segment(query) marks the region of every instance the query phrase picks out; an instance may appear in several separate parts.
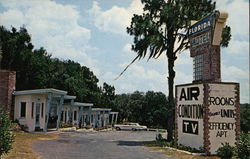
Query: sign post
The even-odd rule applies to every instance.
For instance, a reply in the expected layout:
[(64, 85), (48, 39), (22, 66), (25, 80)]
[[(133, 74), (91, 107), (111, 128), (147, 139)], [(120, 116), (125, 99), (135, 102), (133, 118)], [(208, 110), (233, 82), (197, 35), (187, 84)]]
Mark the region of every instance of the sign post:
[(188, 84), (178, 85), (176, 87), (176, 115), (175, 113), (176, 121), (176, 143), (198, 149), (204, 149), (207, 154), (216, 154), (216, 150), (226, 142), (233, 146), (238, 139), (240, 131), (240, 113), (239, 106), (240, 108), (239, 95), (239, 83), (225, 82), (221, 82), (220, 59), (220, 45), (222, 30), (227, 17), (227, 13), (216, 11), (216, 12), (206, 17), (192, 25), (188, 31), (190, 43), (190, 56), (194, 59), (193, 70), (194, 68), (193, 82)]

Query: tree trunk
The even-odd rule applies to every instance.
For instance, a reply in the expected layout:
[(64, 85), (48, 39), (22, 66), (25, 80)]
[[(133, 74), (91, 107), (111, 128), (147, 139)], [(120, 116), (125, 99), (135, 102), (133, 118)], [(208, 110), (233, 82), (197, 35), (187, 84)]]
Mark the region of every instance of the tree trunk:
[(174, 55), (172, 58), (168, 58), (168, 73), (169, 75), (168, 80), (169, 96), (168, 94), (169, 106), (168, 114), (167, 131), (168, 131), (167, 138), (168, 141), (172, 141), (173, 139), (174, 122), (174, 111), (175, 107), (174, 96), (174, 84), (175, 72), (173, 68), (174, 68), (174, 64), (175, 60)]

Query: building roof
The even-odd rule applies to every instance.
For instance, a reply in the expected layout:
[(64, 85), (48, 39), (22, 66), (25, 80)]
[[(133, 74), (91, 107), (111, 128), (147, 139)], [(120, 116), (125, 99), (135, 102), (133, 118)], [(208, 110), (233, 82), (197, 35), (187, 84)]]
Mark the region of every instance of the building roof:
[(73, 104), (69, 103), (64, 103), (65, 106), (74, 106), (87, 107), (92, 107), (93, 105), (93, 103), (83, 103), (77, 102), (73, 102)]
[(86, 103), (74, 102), (74, 104), (72, 105), (77, 106), (93, 106), (93, 103)]
[(120, 112), (109, 112), (112, 114), (118, 114)]
[(69, 99), (76, 99), (76, 96), (65, 95), (64, 98), (64, 99), (68, 100), (67, 99), (71, 100)]
[(93, 108), (92, 111), (111, 111), (111, 109), (109, 108)]
[(14, 90), (13, 95), (22, 95), (37, 94), (50, 93), (62, 95), (66, 95), (67, 93), (67, 91), (60, 90), (52, 88), (48, 88), (46, 89), (35, 89), (31, 90), (15, 91)]

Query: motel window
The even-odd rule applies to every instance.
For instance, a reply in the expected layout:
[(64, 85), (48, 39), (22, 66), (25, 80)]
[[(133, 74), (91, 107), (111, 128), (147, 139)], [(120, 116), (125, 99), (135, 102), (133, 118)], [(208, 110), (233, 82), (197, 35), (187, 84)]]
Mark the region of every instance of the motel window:
[(44, 115), (44, 103), (42, 103), (41, 114), (42, 119)]
[(74, 111), (74, 120), (77, 120), (77, 111)]
[(32, 106), (31, 110), (32, 108), (31, 113), (31, 118), (34, 118), (34, 102), (32, 102)]
[(25, 118), (26, 114), (26, 102), (21, 102), (21, 106), (20, 117)]
[(193, 71), (193, 77), (194, 81), (198, 80), (202, 80), (203, 75), (203, 71), (204, 55), (202, 54), (200, 55), (198, 55), (193, 58), (193, 66), (194, 64)]

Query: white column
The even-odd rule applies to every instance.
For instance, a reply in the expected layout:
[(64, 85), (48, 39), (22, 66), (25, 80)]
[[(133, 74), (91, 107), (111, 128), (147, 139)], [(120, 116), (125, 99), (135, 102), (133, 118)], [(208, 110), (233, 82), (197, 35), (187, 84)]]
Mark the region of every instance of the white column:
[(119, 112), (116, 113), (115, 124), (117, 123), (118, 113)]
[(89, 124), (90, 126), (91, 124), (91, 120), (92, 110), (90, 106), (89, 105), (88, 113), (88, 117), (87, 121)]
[(51, 105), (52, 94), (50, 92), (48, 95), (48, 98), (46, 106), (45, 122), (44, 132), (47, 132), (47, 127), (49, 118), (49, 114)]
[(111, 116), (111, 125), (113, 125), (114, 117), (114, 113), (112, 111)]
[[(80, 120), (81, 118), (82, 120), (83, 112), (83, 107), (80, 107), (80, 112), (78, 114), (78, 125), (79, 127)], [(83, 119), (82, 122), (81, 124), (84, 124), (83, 123)], [(80, 125), (80, 126), (81, 128), (82, 125)]]

